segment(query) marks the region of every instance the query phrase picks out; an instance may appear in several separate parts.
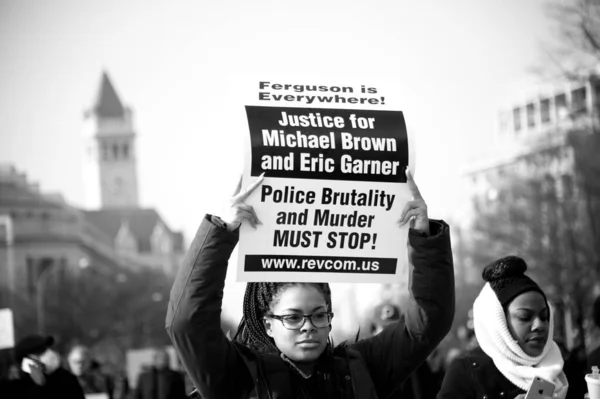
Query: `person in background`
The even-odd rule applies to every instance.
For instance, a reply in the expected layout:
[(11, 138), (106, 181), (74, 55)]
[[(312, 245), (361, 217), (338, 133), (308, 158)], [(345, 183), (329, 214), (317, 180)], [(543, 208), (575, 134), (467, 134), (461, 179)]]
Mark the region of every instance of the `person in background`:
[[(434, 399), (441, 386), (444, 374), (443, 363), (441, 358), (439, 349), (437, 347), (430, 355), (411, 375), (405, 382), (400, 390), (387, 399)], [(372, 319), (370, 325), (370, 335), (373, 336), (384, 330), (387, 326), (399, 322), (403, 322), (404, 316), (400, 307), (393, 303), (386, 301), (374, 307)]]
[(459, 342), (459, 347), (454, 346), (447, 349), (444, 361), (444, 370), (448, 369), (450, 365), (455, 359), (468, 352), (473, 350), (478, 347), (478, 345), (474, 330), (472, 318), (472, 309), (470, 309), (468, 314), (469, 319), (465, 325), (460, 325), (455, 332)]
[(509, 256), (497, 260), (486, 266), (482, 274), (486, 283), (474, 303), (473, 312), (474, 329), (480, 347), (455, 360), (446, 373), (438, 399), (471, 399), (487, 397), (492, 398), (522, 399), (536, 377), (540, 377), (553, 383), (555, 387), (554, 398), (565, 399), (569, 385), (563, 371), (564, 362), (559, 348), (553, 339), (554, 326), (552, 313), (545, 295), (541, 288), (529, 277), (524, 274), (527, 269), (525, 261), (517, 256)]
[(169, 368), (170, 360), (169, 354), (165, 348), (157, 348), (154, 353), (152, 367), (140, 374), (134, 394), (134, 399), (182, 399), (186, 398), (185, 384), (183, 374)]
[(68, 364), (71, 371), (77, 378), (85, 394), (106, 393), (110, 399), (119, 399), (114, 396), (114, 384), (112, 378), (101, 371), (100, 366), (96, 361), (92, 359), (91, 352), (87, 347), (79, 345), (72, 348), (68, 356)]
[(59, 354), (50, 348), (55, 340), (50, 336), (31, 335), (25, 337), (18, 342), (14, 350), (15, 363), (20, 367), (17, 375), (1, 384), (0, 388), (0, 396), (4, 399), (85, 399), (84, 394), (75, 376), (65, 369), (61, 367)]
[[(595, 338), (600, 339), (600, 295), (595, 300), (593, 305), (592, 314), (593, 332), (591, 333), (595, 335)], [(591, 370), (591, 366), (596, 366), (600, 367), (600, 345), (588, 354), (587, 358), (588, 366), (588, 370)]]
[(401, 318), (401, 309), (396, 305), (389, 302), (385, 302), (380, 304), (374, 308), (373, 317), (370, 330), (371, 336), (373, 336), (381, 332), (386, 327), (400, 320)]

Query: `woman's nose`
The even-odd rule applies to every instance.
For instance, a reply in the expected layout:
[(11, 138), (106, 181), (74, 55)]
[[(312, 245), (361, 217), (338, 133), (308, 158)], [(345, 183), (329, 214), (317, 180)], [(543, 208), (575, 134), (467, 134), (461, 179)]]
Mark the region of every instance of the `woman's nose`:
[(301, 331), (311, 331), (316, 330), (316, 328), (313, 324), (310, 318), (306, 317), (305, 316), (303, 325), (301, 327)]
[(546, 328), (547, 321), (542, 320), (540, 317), (536, 317), (538, 318), (535, 318), (532, 326), (532, 330), (545, 330)]

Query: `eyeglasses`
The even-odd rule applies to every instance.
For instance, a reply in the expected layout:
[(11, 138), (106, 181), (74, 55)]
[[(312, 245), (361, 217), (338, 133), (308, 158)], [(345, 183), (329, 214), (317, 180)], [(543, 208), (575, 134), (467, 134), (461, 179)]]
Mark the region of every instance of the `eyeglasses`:
[(278, 320), (282, 322), (283, 326), (287, 329), (292, 330), (300, 330), (308, 318), (312, 324), (316, 328), (324, 328), (330, 326), (331, 321), (334, 315), (332, 312), (318, 312), (311, 315), (292, 314), (288, 315), (269, 315), (267, 316)]

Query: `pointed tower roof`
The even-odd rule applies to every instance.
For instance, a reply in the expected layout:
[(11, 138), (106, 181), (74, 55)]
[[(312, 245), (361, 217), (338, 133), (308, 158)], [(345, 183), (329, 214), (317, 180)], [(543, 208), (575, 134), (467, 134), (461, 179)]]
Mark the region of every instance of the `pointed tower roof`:
[(123, 118), (125, 114), (125, 110), (109, 78), (107, 73), (103, 70), (100, 86), (95, 100), (90, 111), (98, 117)]

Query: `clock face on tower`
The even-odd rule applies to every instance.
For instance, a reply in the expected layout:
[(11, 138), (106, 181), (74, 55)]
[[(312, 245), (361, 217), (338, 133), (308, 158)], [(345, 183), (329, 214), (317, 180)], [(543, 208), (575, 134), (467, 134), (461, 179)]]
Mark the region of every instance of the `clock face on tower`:
[(102, 202), (101, 207), (114, 207), (137, 206), (137, 198), (135, 195), (135, 182), (128, 178), (117, 172), (117, 173), (107, 175), (102, 177), (101, 191)]
[(122, 177), (114, 177), (110, 183), (109, 189), (112, 194), (116, 197), (122, 197), (125, 193), (125, 183)]

